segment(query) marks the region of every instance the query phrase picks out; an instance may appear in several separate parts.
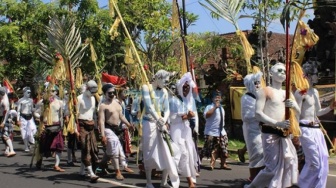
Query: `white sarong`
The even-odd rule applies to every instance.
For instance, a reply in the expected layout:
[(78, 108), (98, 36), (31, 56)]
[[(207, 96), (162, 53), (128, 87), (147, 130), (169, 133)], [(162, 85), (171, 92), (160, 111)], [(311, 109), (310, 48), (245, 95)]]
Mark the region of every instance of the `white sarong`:
[(180, 183), (178, 174), (176, 164), (173, 157), (170, 152), (167, 144), (164, 140), (161, 133), (158, 129), (156, 123), (151, 121), (143, 120), (142, 123), (142, 142), (143, 160), (146, 171), (148, 169), (167, 170), (170, 179), (174, 188), (178, 188)]
[(262, 133), (263, 147), (264, 153), (265, 169), (261, 170), (252, 182), (248, 187), (258, 187), (279, 188), (290, 187), (293, 185), (297, 185), (298, 181), (298, 161), (297, 157), (296, 150), (290, 138), (290, 137), (283, 138), (278, 136), (274, 134), (270, 134)]
[(27, 140), (32, 144), (36, 143), (35, 142), (34, 135), (36, 134), (37, 130), (36, 125), (33, 118), (32, 118), (29, 120), (24, 119), (26, 118), (20, 117), (21, 124), (20, 127), (21, 132), (21, 136), (23, 140)]
[(324, 188), (326, 187), (328, 172), (329, 172), (328, 155), (329, 157), (327, 146), (321, 129), (317, 128), (300, 127), (301, 129), (302, 135), (300, 136), (300, 140), (305, 157), (305, 163), (299, 177), (299, 187), (306, 188)]

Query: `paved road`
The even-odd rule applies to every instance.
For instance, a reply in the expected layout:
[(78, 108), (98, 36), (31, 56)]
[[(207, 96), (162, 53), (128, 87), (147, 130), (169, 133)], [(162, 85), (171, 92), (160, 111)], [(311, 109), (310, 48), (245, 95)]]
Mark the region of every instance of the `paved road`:
[[(135, 162), (135, 158), (130, 158), (130, 167), (135, 170), (136, 173), (132, 174), (123, 173), (126, 179), (122, 182), (114, 180), (114, 173), (107, 175), (101, 177), (97, 183), (91, 183), (78, 176), (79, 167), (66, 167), (66, 152), (63, 153), (61, 165), (66, 171), (66, 172), (61, 173), (53, 171), (54, 158), (44, 159), (43, 164), (46, 166), (41, 170), (37, 170), (35, 167), (29, 168), (31, 158), (31, 154), (23, 152), (23, 145), (19, 143), (18, 138), (15, 138), (14, 144), (17, 154), (15, 157), (11, 158), (0, 156), (0, 180), (1, 188), (20, 188), (18, 187), (34, 188), (83, 187), (97, 188), (110, 187), (144, 187), (146, 182), (144, 176), (139, 175)], [(248, 178), (248, 168), (247, 164), (242, 164), (236, 161), (229, 161), (230, 166), (233, 167), (231, 171), (216, 169), (212, 171), (209, 170), (209, 161), (203, 159), (203, 166), (201, 170), (201, 175), (197, 180), (197, 187), (202, 188), (240, 188), (246, 183), (245, 178)], [(327, 186), (329, 188), (335, 187), (336, 183), (336, 160), (334, 156), (330, 161), (330, 171), (328, 179)], [(181, 180), (181, 188), (187, 187), (187, 181), (183, 177)], [(153, 180), (155, 187), (159, 187), (160, 180), (158, 179)], [(76, 156), (80, 156), (80, 152), (76, 152)], [(2, 149), (4, 145), (1, 143), (0, 148)], [(216, 164), (219, 168), (219, 163)]]

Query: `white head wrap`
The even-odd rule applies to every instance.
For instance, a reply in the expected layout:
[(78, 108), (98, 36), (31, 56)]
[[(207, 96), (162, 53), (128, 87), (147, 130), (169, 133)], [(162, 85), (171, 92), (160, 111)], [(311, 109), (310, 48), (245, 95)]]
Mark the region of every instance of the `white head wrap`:
[(263, 76), (262, 71), (261, 73), (260, 71), (255, 74), (249, 74), (244, 77), (244, 84), (247, 90), (247, 92), (249, 92), (255, 95), (256, 95), (256, 87), (254, 82), (257, 81), (261, 82), (262, 74)]
[[(188, 72), (184, 74), (180, 80), (179, 79), (176, 85), (177, 85), (177, 89), (179, 94), (185, 102), (186, 100), (187, 102), (188, 108), (192, 106), (188, 106), (193, 104), (193, 102), (194, 98), (192, 92), (192, 88), (195, 88), (196, 86), (195, 82), (193, 80), (190, 72)], [(183, 85), (186, 83), (184, 82), (188, 82), (189, 86), (190, 86), (190, 90), (187, 96), (185, 98), (183, 95)]]

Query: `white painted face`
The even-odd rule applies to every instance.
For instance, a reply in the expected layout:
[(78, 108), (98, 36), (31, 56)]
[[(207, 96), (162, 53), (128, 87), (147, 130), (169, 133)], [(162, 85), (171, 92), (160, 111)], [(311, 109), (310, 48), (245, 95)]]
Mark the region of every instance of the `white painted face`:
[(30, 98), (31, 94), (31, 90), (28, 90), (24, 92), (24, 97), (29, 98)]
[(157, 86), (161, 88), (163, 88), (168, 84), (169, 80), (169, 76), (165, 76), (163, 77), (158, 77), (157, 80)]
[(279, 63), (280, 64), (277, 64), (273, 66), (272, 65), (271, 71), (271, 75), (273, 80), (280, 82), (282, 82), (286, 80), (286, 69), (284, 65)]
[(255, 80), (254, 82), (255, 88), (256, 93), (261, 87), (261, 81), (259, 80)]

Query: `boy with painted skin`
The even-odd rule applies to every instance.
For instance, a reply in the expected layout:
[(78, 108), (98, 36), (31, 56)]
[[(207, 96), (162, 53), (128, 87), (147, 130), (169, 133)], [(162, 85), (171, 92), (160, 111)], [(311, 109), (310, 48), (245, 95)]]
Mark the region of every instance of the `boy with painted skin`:
[(34, 144), (35, 142), (34, 135), (36, 134), (37, 130), (35, 122), (33, 118), (34, 109), (34, 105), (33, 100), (31, 97), (31, 90), (29, 87), (25, 87), (24, 86), (23, 91), (24, 96), (18, 100), (17, 104), (18, 120), (18, 125), (20, 126), (21, 134), (25, 147), (25, 151), (28, 152), (30, 151), (30, 144)]
[(300, 127), (302, 134), (299, 138), (301, 143), (302, 148), (305, 156), (305, 164), (299, 176), (299, 187), (315, 187), (321, 188), (326, 187), (327, 178), (329, 169), (328, 158), (329, 157), (328, 150), (324, 137), (324, 135), (320, 127), (318, 117), (326, 114), (336, 107), (334, 100), (329, 106), (325, 108), (321, 108), (318, 91), (314, 88), (313, 89), (313, 84), (316, 84), (318, 80), (317, 73), (317, 67), (313, 63), (307, 62), (302, 67), (304, 74), (309, 83), (309, 87), (307, 91), (301, 91), (297, 90), (295, 93), (295, 98), (298, 104), (301, 109), (301, 113), (299, 117), (300, 121)]
[(257, 93), (261, 86), (262, 73), (260, 72), (254, 74), (249, 74), (245, 76), (244, 80), (244, 84), (247, 90), (247, 92), (242, 96), (241, 101), (241, 112), (243, 124), (243, 133), (249, 157), (249, 167), (250, 175), (249, 179), (251, 182), (255, 178), (259, 171), (263, 169), (265, 164), (264, 164), (262, 143), (261, 132), (259, 126), (259, 121), (255, 118), (256, 102), (256, 97)]
[(259, 172), (252, 182), (244, 187), (250, 187), (257, 188), (262, 187), (277, 188), (290, 187), (298, 183), (298, 161), (295, 148), (289, 135), (283, 134), (282, 130), (289, 128), (290, 124), (289, 120), (285, 120), (285, 107), (293, 108), (299, 115), (300, 110), (296, 102), (290, 99), (285, 100), (285, 90), (282, 89), (282, 84), (286, 79), (286, 72), (285, 65), (281, 63), (277, 63), (271, 67), (270, 73), (272, 80), (272, 85), (264, 88), (257, 92), (256, 103), (256, 119), (261, 122), (262, 139), (264, 154), (265, 168)]
[(159, 170), (163, 170), (161, 183), (161, 187), (170, 187), (167, 183), (168, 174), (174, 188), (178, 188), (180, 182), (178, 174), (176, 165), (170, 152), (167, 143), (163, 140), (162, 132), (168, 132), (166, 124), (170, 113), (169, 108), (168, 94), (166, 89), (164, 87), (168, 84), (170, 73), (164, 70), (159, 70), (154, 76), (153, 82), (147, 86), (147, 84), (142, 86), (142, 98), (144, 105), (145, 111), (143, 116), (142, 125), (143, 160), (146, 174), (147, 183), (145, 188), (154, 188), (151, 180), (152, 170), (155, 169)]

